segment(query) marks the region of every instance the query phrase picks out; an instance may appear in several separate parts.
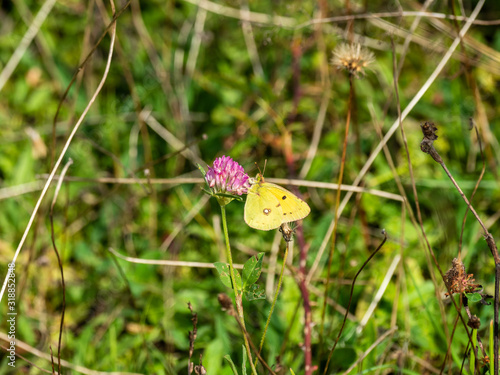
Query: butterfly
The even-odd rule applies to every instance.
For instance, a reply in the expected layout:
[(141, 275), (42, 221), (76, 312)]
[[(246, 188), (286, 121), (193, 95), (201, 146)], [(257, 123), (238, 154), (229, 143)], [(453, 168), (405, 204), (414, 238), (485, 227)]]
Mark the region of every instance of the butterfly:
[(305, 218), (310, 212), (310, 208), (308, 204), (289, 191), (280, 186), (271, 183), (265, 182), (263, 177), (260, 173), (252, 180), (252, 184), (248, 192), (244, 210), (244, 220), (250, 227), (261, 230), (271, 230), (279, 227), (284, 223), (293, 222)]

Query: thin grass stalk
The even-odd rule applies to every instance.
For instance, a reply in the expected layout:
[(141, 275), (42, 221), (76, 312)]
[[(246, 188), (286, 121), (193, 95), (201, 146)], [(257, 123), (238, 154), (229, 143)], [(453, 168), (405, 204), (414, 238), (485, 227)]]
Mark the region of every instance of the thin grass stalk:
[[(357, 278), (365, 267), (378, 252), (383, 246), (387, 240), (387, 234), (384, 229), (382, 233), (384, 235), (384, 239), (377, 248), (368, 258), (363, 264), (356, 274), (352, 281), (349, 300), (348, 305), (346, 308), (346, 313), (344, 314), (344, 318), (340, 329), (334, 344), (329, 354), (325, 368), (323, 374), (326, 375), (328, 370), (329, 364), (334, 351), (339, 341), (344, 328), (352, 301), (354, 290), (355, 283)], [(389, 332), (393, 332), (392, 328)]]
[[(339, 210), (341, 190), (338, 188), (336, 196), (334, 215), (334, 225), (329, 256), (327, 271), (327, 279), (325, 287), (323, 304), (321, 316), (320, 335), (320, 349), (322, 346), (324, 329), (324, 325), (326, 310), (328, 293), (330, 282), (331, 269), (337, 234), (337, 230), (339, 215)], [(340, 186), (342, 183), (345, 164), (347, 144), (351, 115), (354, 91), (353, 90), (353, 76), (351, 73), (349, 76), (350, 90), (346, 123), (341, 160), (339, 175), (337, 184)]]
[[(279, 278), (278, 284), (275, 293), (269, 314), (266, 323), (259, 347), (259, 355), (262, 349), (267, 331), (277, 300), (280, 290), (282, 283), (284, 272), (286, 266), (286, 262), (291, 242), (292, 241), (285, 241), (286, 245), (285, 253), (283, 259), (283, 263)], [(257, 365), (258, 357), (255, 361), (255, 366)], [(274, 275), (269, 275), (269, 277), (274, 277)]]
[[(477, 128), (471, 118), (472, 125), (476, 133), (477, 138), (481, 156), (482, 164), (482, 168), (478, 179), (469, 199), (471, 203), (475, 195), (484, 176), (486, 168), (486, 161), (485, 156), (483, 150), (481, 139)], [(466, 219), (469, 212), (469, 206), (467, 206), (462, 223), (462, 226), (460, 234), (459, 245), (458, 257), (461, 258), (461, 254), (463, 239), (463, 235), (465, 228)]]
[(246, 329), (244, 319), (244, 314), (242, 302), (242, 295), (239, 293), (238, 288), (236, 281), (231, 251), (229, 240), (227, 224), (227, 220), (225, 206), (221, 204), (221, 212), (224, 234), (226, 245), (226, 254), (230, 268), (230, 275), (235, 295), (235, 302), (241, 325), (245, 346), (247, 351), (247, 355), (251, 366), (252, 372), (254, 375), (258, 375), (257, 374), (252, 358), (249, 342), (246, 333)]

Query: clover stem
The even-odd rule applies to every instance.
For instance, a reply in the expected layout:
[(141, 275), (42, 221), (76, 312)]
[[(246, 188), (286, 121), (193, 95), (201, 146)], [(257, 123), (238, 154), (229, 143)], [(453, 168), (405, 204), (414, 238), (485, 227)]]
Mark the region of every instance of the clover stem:
[(251, 367), (253, 375), (257, 375), (255, 367), (253, 363), (250, 347), (247, 336), (245, 331), (246, 329), (244, 319), (244, 314), (242, 300), (242, 293), (239, 292), (238, 287), (235, 276), (228, 233), (225, 205), (221, 205), (222, 222), (223, 226), (224, 234), (226, 245), (226, 255), (229, 263), (230, 271), (230, 275), (233, 287), (235, 294), (235, 302), (237, 310), (241, 323), (242, 332), (247, 353), (248, 357)]

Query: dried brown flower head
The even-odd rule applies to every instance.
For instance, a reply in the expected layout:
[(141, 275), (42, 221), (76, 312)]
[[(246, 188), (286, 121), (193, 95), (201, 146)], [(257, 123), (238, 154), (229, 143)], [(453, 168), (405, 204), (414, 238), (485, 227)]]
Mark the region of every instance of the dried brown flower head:
[(376, 60), (373, 53), (359, 44), (349, 44), (343, 43), (336, 47), (333, 53), (333, 57), (330, 63), (340, 69), (346, 69), (351, 74), (358, 78), (360, 73), (365, 76), (364, 70)]
[(450, 293), (446, 293), (447, 296), (451, 294), (471, 293), (475, 292), (480, 285), (478, 284), (474, 284), (473, 274), (467, 274), (465, 271), (465, 267), (460, 259), (454, 258), (452, 262), (452, 268), (445, 273), (444, 280), (449, 289)]
[(283, 237), (286, 242), (291, 242), (294, 234), (295, 232), (295, 228), (292, 226), (289, 225), (294, 223), (284, 223), (280, 226), (279, 230), (282, 234)]
[(433, 122), (427, 121), (426, 122), (420, 125), (425, 139), (427, 139), (430, 141), (436, 140), (438, 137), (436, 134), (437, 128)]
[(479, 329), (480, 327), (480, 319), (475, 315), (473, 315), (468, 322), (467, 325), (473, 329)]
[(221, 306), (223, 311), (231, 310), (233, 306), (232, 307), (232, 302), (230, 298), (227, 294), (223, 293), (219, 293), (218, 295), (218, 299), (219, 303)]

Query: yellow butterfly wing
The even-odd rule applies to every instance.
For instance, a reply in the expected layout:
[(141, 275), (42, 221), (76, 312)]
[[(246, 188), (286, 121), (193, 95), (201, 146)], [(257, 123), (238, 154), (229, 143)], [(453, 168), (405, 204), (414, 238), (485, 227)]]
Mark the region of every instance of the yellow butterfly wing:
[(256, 229), (263, 230), (269, 230), (277, 228), (283, 223), (296, 221), (305, 218), (310, 212), (309, 205), (289, 191), (277, 185), (270, 183), (262, 182), (258, 175), (257, 181), (249, 190), (245, 206), (244, 215), (245, 222), (250, 226)]
[(306, 217), (310, 212), (310, 208), (307, 203), (292, 193), (281, 186), (270, 183), (264, 183), (262, 188), (268, 189), (276, 198), (280, 204), (282, 209), (282, 223), (298, 221)]
[(255, 183), (248, 192), (247, 198), (244, 211), (244, 220), (250, 227), (261, 230), (269, 230), (277, 228), (281, 225), (283, 213), (278, 199), (268, 190), (262, 187), (261, 183)]

